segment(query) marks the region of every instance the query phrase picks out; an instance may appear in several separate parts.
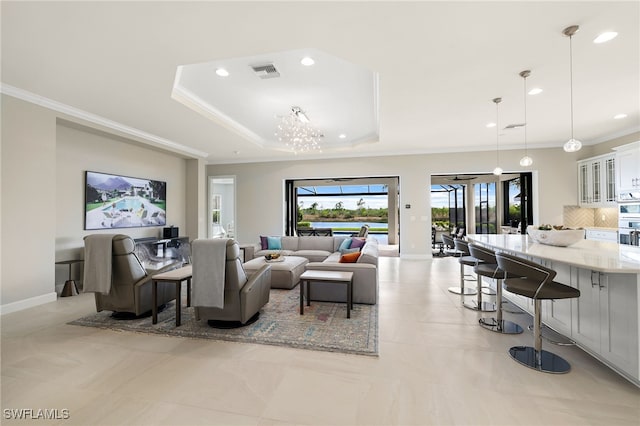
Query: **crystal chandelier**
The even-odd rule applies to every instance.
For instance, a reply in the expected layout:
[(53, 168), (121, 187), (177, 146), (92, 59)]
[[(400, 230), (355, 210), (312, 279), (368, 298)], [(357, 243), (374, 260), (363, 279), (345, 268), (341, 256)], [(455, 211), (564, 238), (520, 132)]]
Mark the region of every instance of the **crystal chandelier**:
[(314, 152), (321, 152), (321, 147), (320, 142), (324, 135), (317, 129), (310, 125), (310, 121), (300, 107), (293, 106), (290, 113), (288, 115), (281, 117), (280, 121), (277, 126), (275, 134), (279, 141), (284, 143), (287, 148), (295, 153)]

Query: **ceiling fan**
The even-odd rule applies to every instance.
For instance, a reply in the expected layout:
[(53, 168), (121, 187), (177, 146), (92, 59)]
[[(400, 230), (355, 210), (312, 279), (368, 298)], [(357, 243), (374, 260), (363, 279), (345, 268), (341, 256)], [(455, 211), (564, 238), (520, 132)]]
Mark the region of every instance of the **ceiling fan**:
[(446, 180), (455, 182), (462, 181), (469, 181), (477, 178), (479, 176), (467, 175), (455, 175), (452, 177), (446, 176), (445, 178)]

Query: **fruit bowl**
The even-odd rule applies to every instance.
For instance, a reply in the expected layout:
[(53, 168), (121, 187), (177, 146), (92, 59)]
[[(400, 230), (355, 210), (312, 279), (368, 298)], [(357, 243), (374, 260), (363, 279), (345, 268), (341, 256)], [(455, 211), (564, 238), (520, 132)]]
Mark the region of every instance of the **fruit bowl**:
[(584, 229), (560, 229), (542, 230), (535, 226), (527, 226), (527, 233), (532, 240), (537, 243), (554, 246), (562, 247), (566, 247), (576, 243), (581, 240), (584, 239), (585, 233)]

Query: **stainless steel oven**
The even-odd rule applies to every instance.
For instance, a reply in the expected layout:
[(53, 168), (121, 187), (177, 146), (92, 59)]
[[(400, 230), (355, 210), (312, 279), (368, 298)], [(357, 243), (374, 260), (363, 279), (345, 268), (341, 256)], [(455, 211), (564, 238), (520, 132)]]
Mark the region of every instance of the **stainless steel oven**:
[(619, 233), (618, 231), (619, 239), (619, 243), (622, 244), (638, 246), (640, 245), (640, 202), (629, 202), (627, 203), (621, 203), (618, 205)]

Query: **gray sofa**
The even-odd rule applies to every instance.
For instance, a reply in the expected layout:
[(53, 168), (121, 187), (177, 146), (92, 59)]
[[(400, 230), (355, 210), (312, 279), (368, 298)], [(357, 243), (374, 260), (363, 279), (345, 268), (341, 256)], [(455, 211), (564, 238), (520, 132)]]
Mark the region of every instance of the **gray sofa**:
[[(321, 270), (350, 271), (354, 273), (353, 290), (353, 303), (372, 304), (377, 304), (378, 296), (378, 243), (376, 239), (371, 237), (367, 238), (365, 244), (361, 250), (361, 254), (356, 263), (339, 263), (341, 254), (338, 250), (344, 240), (352, 237), (346, 236), (284, 236), (280, 238), (282, 248), (278, 250), (263, 250), (260, 244), (245, 246), (245, 259), (248, 260), (264, 256), (271, 253), (279, 253), (286, 256), (297, 256), (306, 258), (310, 261), (306, 266), (306, 270)], [(325, 283), (313, 287), (313, 300), (346, 302), (346, 294), (344, 285)]]

